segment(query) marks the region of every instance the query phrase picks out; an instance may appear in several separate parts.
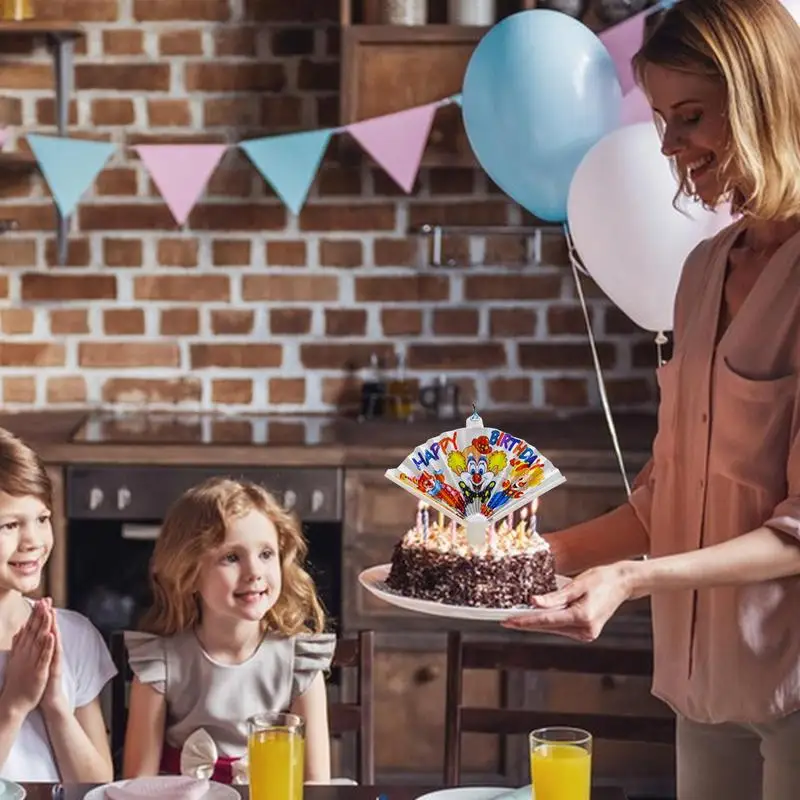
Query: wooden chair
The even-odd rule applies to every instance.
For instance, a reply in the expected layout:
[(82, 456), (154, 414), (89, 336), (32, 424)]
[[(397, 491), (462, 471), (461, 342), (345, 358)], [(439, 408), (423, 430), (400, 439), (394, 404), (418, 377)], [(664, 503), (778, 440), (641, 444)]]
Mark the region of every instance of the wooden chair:
[(538, 671), (553, 670), (572, 673), (629, 676), (648, 676), (652, 674), (652, 652), (597, 645), (579, 645), (527, 642), (464, 641), (460, 632), (451, 632), (448, 636), (445, 721), (445, 748), (444, 781), (451, 787), (460, 782), (461, 733), (470, 732), (505, 735), (524, 734), (538, 728), (552, 726), (573, 726), (589, 730), (596, 739), (673, 744), (675, 734), (675, 722), (673, 717), (621, 715), (548, 711), (520, 708), (467, 707), (462, 705), (463, 669)]
[[(338, 640), (333, 659), (332, 668), (356, 669), (356, 697), (351, 701), (342, 699), (329, 701), (329, 724), (331, 736), (354, 735), (356, 742), (357, 781), (361, 784), (375, 784), (374, 743), (374, 717), (373, 688), (375, 635), (373, 630), (359, 632), (358, 637)], [(127, 686), (132, 678), (122, 631), (112, 633), (110, 648), (118, 673), (111, 682), (111, 745), (116, 775), (121, 774), (124, 740), (127, 721)]]

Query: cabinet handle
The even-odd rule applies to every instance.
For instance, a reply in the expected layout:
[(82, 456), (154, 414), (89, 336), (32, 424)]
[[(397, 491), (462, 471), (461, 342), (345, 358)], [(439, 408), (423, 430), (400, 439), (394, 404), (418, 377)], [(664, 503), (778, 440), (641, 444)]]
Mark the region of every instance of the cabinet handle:
[(413, 681), (415, 685), (423, 685), (435, 681), (440, 676), (441, 672), (437, 666), (433, 665), (426, 665), (416, 670), (413, 676)]

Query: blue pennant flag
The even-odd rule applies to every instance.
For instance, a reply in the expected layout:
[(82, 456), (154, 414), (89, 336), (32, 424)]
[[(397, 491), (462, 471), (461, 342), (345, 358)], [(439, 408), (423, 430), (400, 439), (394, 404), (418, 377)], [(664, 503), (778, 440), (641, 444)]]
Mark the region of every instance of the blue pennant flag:
[(81, 197), (94, 180), (116, 148), (112, 143), (91, 141), (66, 137), (45, 136), (36, 134), (29, 134), (27, 140), (53, 195), (56, 204), (63, 217), (67, 217), (72, 213)]
[(462, 107), (462, 95), (463, 94), (459, 93), (458, 94), (452, 95), (449, 99), (454, 103), (460, 107)]
[(262, 175), (272, 186), (286, 206), (296, 215), (300, 212), (334, 130), (330, 129), (316, 130), (261, 138), (240, 143), (241, 147)]

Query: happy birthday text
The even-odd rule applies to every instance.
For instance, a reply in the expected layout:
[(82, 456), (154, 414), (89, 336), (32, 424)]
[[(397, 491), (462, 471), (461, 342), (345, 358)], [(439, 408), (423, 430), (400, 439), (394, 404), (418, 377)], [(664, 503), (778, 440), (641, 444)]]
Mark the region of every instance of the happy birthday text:
[[(515, 456), (521, 461), (530, 465), (539, 457), (539, 452), (522, 439), (497, 429), (491, 429), (488, 435), (483, 437), (475, 437), (485, 439), (490, 446), (497, 449), (503, 449)], [(457, 439), (459, 431), (444, 435), (432, 443), (426, 448), (419, 448), (411, 457), (411, 461), (415, 467), (421, 469), (426, 467), (433, 461), (437, 461), (446, 456), (449, 452), (459, 450)]]

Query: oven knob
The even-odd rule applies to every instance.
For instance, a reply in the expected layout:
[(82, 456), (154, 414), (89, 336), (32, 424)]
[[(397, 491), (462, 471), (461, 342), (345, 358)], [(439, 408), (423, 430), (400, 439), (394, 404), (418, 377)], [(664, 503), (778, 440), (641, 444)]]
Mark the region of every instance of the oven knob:
[(311, 500), (311, 506), (312, 514), (320, 510), (324, 504), (325, 497), (323, 491), (316, 489), (318, 490), (313, 490)]
[(103, 502), (104, 498), (103, 491), (98, 487), (94, 487), (90, 490), (89, 499), (89, 509), (93, 511), (98, 509)]
[(284, 491), (283, 499), (283, 503), (284, 507), (287, 511), (292, 509), (296, 505), (297, 497), (295, 492), (291, 490)]
[(118, 490), (117, 497), (117, 507), (120, 512), (125, 509), (131, 504), (132, 496), (130, 490), (126, 487), (122, 487)]

